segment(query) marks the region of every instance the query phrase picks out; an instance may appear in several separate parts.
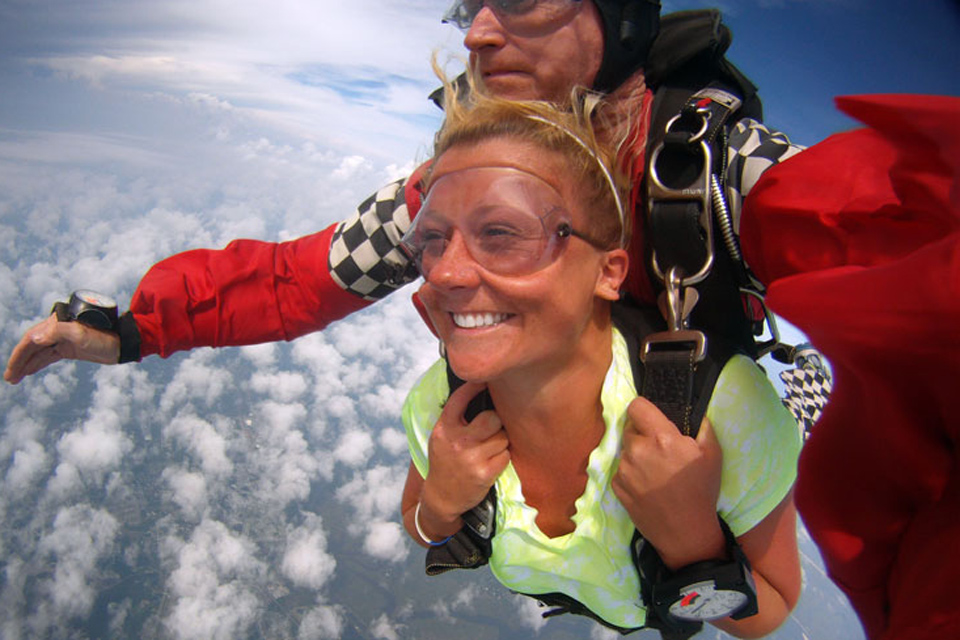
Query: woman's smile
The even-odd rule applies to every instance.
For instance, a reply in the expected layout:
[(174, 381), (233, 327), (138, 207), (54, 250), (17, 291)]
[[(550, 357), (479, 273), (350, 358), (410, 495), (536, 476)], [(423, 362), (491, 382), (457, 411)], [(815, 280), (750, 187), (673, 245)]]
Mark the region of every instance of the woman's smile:
[(455, 327), (469, 329), (491, 327), (499, 324), (515, 314), (500, 313), (498, 312), (483, 312), (479, 313), (450, 313)]

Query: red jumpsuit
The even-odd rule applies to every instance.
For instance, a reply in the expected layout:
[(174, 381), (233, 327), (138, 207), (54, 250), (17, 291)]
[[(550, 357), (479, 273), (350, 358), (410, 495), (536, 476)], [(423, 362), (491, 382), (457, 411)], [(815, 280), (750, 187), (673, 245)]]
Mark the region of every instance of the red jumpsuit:
[(907, 640), (960, 638), (960, 603), (956, 584), (960, 577), (960, 419), (952, 403), (960, 389), (960, 98), (912, 96), (877, 96), (838, 99), (839, 107), (868, 127), (834, 136), (766, 172), (745, 203), (741, 233), (746, 260), (767, 284), (769, 307), (802, 329), (831, 363), (835, 380), (831, 399), (801, 454), (796, 496), (799, 511), (823, 555), (830, 576), (847, 593), (871, 639)]

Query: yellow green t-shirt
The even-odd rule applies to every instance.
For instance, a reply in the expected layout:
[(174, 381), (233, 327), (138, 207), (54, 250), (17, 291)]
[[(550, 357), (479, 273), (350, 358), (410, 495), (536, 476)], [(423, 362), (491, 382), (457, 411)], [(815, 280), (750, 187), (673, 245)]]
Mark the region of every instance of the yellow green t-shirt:
[[(621, 334), (614, 328), (612, 362), (604, 380), (601, 395), (606, 432), (589, 457), (585, 492), (576, 500), (575, 531), (552, 539), (541, 533), (535, 523), (537, 511), (525, 503), (520, 482), (511, 463), (497, 479), (496, 534), (492, 542), (491, 569), (499, 581), (512, 590), (526, 594), (565, 593), (587, 606), (592, 612), (616, 627), (633, 628), (644, 626), (646, 614), (640, 599), (639, 577), (631, 558), (629, 546), (635, 527), (610, 486), (617, 466), (627, 407), (636, 395), (626, 344)], [(737, 537), (754, 527), (784, 499), (795, 480), (800, 441), (797, 425), (761, 369), (748, 357), (736, 355), (724, 366), (706, 411), (724, 454), (718, 510)], [(424, 478), (429, 470), (428, 439), (449, 393), (444, 361), (438, 361), (422, 377), (407, 397), (402, 413), (413, 463)]]

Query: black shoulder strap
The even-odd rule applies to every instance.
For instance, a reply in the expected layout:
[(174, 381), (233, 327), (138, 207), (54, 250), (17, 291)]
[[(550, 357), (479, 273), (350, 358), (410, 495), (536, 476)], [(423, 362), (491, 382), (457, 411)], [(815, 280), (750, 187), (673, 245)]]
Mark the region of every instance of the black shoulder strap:
[[(656, 291), (662, 290), (663, 275), (655, 272), (650, 259), (656, 255), (664, 266), (678, 265), (686, 276), (696, 273), (709, 257), (712, 263), (705, 280), (697, 285), (701, 301), (690, 314), (690, 323), (733, 342), (756, 358), (755, 326), (745, 313), (740, 288), (750, 282), (743, 262), (732, 257), (722, 241), (720, 231), (704, 236), (717, 194), (724, 198), (724, 169), (726, 165), (726, 132), (731, 123), (744, 117), (762, 118), (762, 108), (755, 85), (723, 56), (732, 38), (717, 10), (697, 10), (666, 15), (652, 53), (648, 82), (655, 91), (647, 147), (648, 166), (645, 178), (644, 207), (644, 263)], [(700, 136), (701, 125), (710, 129)]]
[(658, 309), (651, 306), (640, 306), (628, 300), (613, 304), (613, 320), (626, 340), (635, 384), (639, 394), (651, 400), (674, 422), (682, 433), (695, 437), (704, 416), (718, 378), (725, 364), (736, 351), (730, 343), (719, 337), (705, 336), (706, 355), (698, 362), (683, 361), (676, 365), (672, 363), (661, 369), (659, 364), (652, 365), (642, 357), (645, 339), (652, 335), (661, 335), (666, 329), (666, 325)]

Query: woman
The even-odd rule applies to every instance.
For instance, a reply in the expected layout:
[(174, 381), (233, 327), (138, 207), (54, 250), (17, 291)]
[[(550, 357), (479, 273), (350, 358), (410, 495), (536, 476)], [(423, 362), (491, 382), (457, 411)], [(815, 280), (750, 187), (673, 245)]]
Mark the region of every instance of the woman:
[[(679, 571), (705, 560), (730, 561), (730, 549), (718, 511), (752, 564), (759, 614), (739, 620), (717, 619), (712, 624), (742, 637), (762, 636), (779, 626), (794, 605), (801, 588), (791, 488), (800, 441), (796, 426), (753, 361), (737, 355), (723, 368), (697, 440), (683, 436), (650, 402), (637, 398), (623, 335), (612, 325), (611, 310), (629, 266), (621, 200), (588, 126), (589, 114), (561, 114), (540, 103), (514, 103), (476, 96), (469, 105), (448, 101), (447, 121), (439, 136), (423, 207), (406, 240), (426, 281), (419, 295), (444, 346), (451, 369), (467, 383), (450, 395), (444, 360), (433, 366), (413, 389), (403, 410), (412, 456), (402, 506), (407, 532), (423, 546), (442, 545), (463, 526), (461, 515), (481, 501), (493, 484), (497, 491), (496, 532), (489, 561), (495, 576), (510, 589), (527, 594), (561, 593), (577, 600), (605, 624), (622, 629), (642, 628), (648, 620), (629, 546), (636, 528), (655, 549), (669, 571)], [(468, 423), (462, 418), (468, 401), (485, 387), (496, 406)]]

